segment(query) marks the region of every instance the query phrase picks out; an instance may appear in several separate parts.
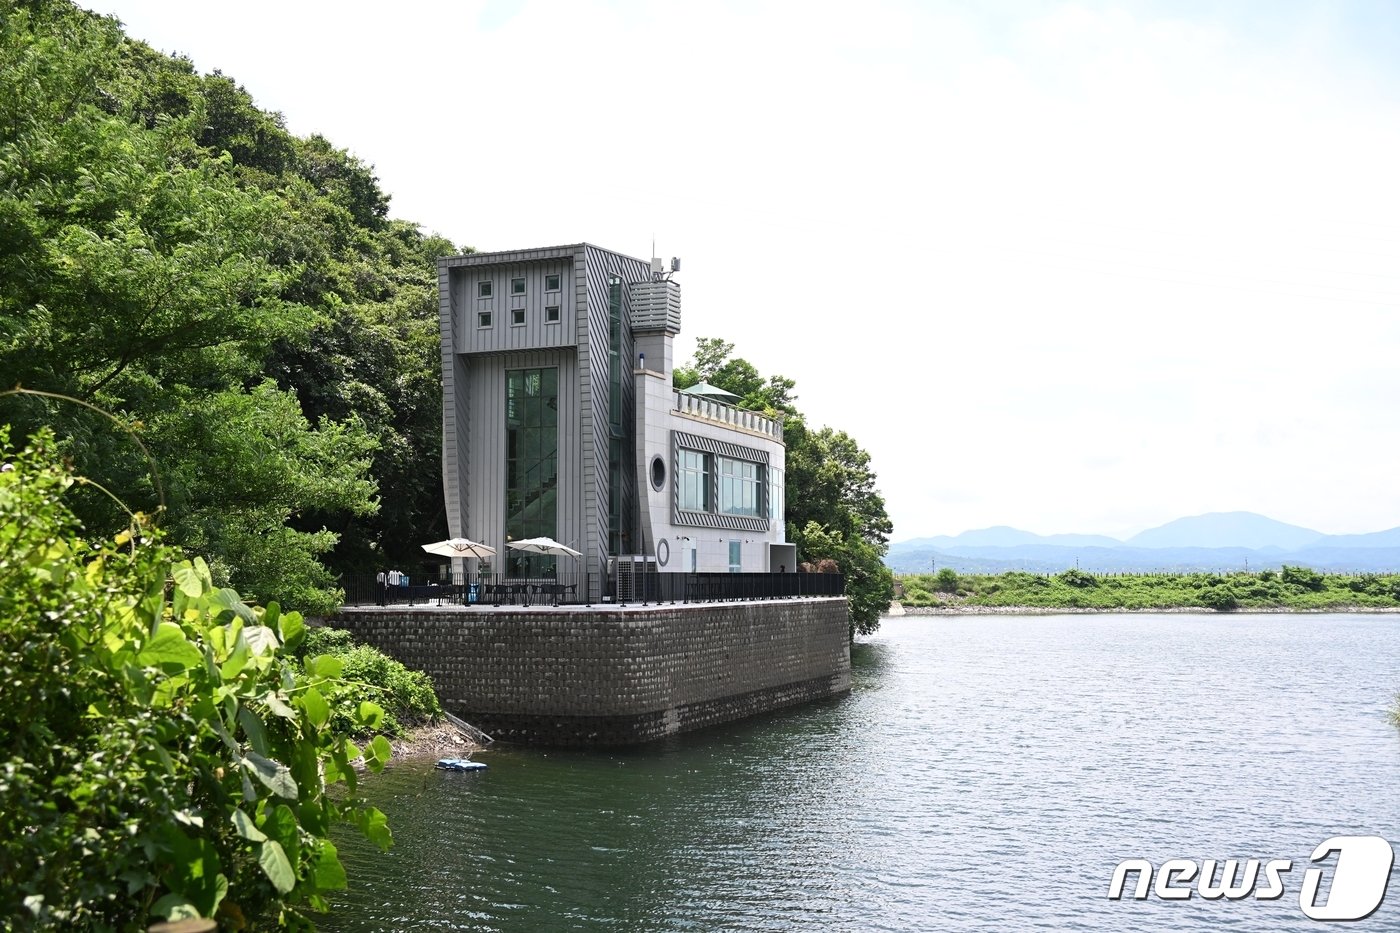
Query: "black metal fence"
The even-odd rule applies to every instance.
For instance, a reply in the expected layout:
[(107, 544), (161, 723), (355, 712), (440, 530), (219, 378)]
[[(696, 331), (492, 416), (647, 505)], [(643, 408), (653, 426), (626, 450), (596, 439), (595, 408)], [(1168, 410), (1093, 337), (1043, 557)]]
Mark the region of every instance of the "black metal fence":
[[(596, 575), (567, 572), (540, 578), (515, 578), (503, 574), (467, 575), (460, 574), (417, 579), (395, 575), (350, 575), (340, 581), (346, 592), (345, 603), (350, 606), (472, 605), (516, 606), (586, 604), (597, 600), (599, 580)], [(590, 599), (590, 583), (594, 589)]]
[(612, 579), (610, 590), (617, 603), (683, 603), (762, 600), (844, 595), (844, 577), (839, 574), (795, 573), (670, 573), (654, 571)]
[(670, 573), (653, 571), (611, 576), (599, 574), (561, 572), (556, 576), (517, 578), (502, 574), (441, 576), (435, 579), (382, 575), (352, 575), (342, 578), (348, 606), (410, 606), (415, 605), (508, 606), (680, 603), (783, 599), (807, 597), (838, 597), (844, 595), (844, 577), (836, 573)]

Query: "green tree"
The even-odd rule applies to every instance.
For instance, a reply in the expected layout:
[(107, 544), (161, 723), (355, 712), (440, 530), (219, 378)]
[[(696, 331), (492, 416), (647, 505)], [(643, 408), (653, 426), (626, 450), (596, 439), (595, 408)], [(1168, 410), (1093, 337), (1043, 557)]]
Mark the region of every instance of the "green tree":
[[(319, 610), (336, 603), (335, 574), (409, 557), (423, 537), (446, 534), (439, 486), (440, 402), (435, 257), (457, 249), (387, 216), (388, 200), (369, 166), (320, 137), (298, 139), (225, 74), (198, 75), (187, 60), (162, 55), (124, 36), (115, 22), (57, 0), (0, 1), (0, 367), (8, 383), (74, 396), (113, 411), (141, 432), (171, 479), (169, 540), (208, 555), (220, 581)], [(148, 470), (129, 442), (81, 408), (32, 397), (0, 403), (0, 416), (22, 434), (52, 424), (78, 467), (145, 509), (158, 504)], [(93, 529), (116, 529), (124, 519), (105, 497), (81, 494), (72, 504)], [(377, 510), (375, 489), (392, 489), (395, 509)], [(231, 467), (239, 482), (225, 486), (221, 467)]]
[(741, 397), (740, 406), (784, 419), (785, 462), (785, 519), (787, 539), (797, 545), (800, 558), (812, 562), (827, 558), (836, 561), (844, 573), (851, 610), (853, 634), (874, 632), (882, 613), (889, 609), (893, 591), (893, 576), (883, 562), (892, 528), (868, 455), (847, 433), (827, 427), (812, 432), (795, 406), (795, 381), (779, 375), (763, 379), (750, 362), (733, 356), (734, 344), (715, 338), (700, 338), (691, 364), (674, 369), (673, 384), (680, 389), (704, 380)]

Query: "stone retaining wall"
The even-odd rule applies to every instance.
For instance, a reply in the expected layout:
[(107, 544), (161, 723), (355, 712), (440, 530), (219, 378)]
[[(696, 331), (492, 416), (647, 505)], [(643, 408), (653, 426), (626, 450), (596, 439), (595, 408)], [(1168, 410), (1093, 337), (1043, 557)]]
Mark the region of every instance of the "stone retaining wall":
[(850, 669), (846, 600), (829, 598), (646, 607), (547, 610), (481, 606), (465, 609), (361, 608), (344, 610), (329, 622), (432, 677), (444, 707), (501, 740), (551, 745), (610, 745), (639, 743), (849, 691)]

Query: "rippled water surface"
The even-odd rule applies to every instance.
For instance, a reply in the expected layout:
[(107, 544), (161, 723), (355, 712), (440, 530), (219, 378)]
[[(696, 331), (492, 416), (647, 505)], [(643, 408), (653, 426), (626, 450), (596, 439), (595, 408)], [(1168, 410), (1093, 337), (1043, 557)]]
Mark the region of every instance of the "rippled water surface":
[[(1400, 618), (1380, 616), (1090, 616), (885, 619), (879, 634), (854, 649), (852, 695), (626, 752), (490, 751), (486, 773), (450, 773), (405, 763), (365, 780), (366, 793), (389, 815), (397, 844), (387, 855), (346, 836), (341, 849), (354, 885), (322, 927), (329, 930), (1049, 930), (1235, 930), (1326, 929), (1301, 915), (1296, 898), (1313, 846), (1334, 834), (1378, 835), (1400, 844), (1400, 735), (1384, 714), (1400, 683)], [(1284, 897), (1276, 901), (1109, 901), (1106, 896), (1113, 867), (1126, 858), (1293, 858)], [(1393, 882), (1386, 904), (1351, 930), (1400, 930), (1400, 882)]]

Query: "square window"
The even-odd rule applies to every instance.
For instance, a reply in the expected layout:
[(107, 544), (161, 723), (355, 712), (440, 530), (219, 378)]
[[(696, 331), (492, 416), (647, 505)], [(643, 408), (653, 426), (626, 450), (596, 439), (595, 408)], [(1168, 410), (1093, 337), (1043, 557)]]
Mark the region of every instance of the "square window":
[(559, 323), (561, 319), (559, 306), (550, 306), (545, 308), (545, 319), (546, 323)]
[(478, 312), (478, 328), (488, 328), (492, 326), (492, 312), (488, 311), (484, 311), (482, 312)]
[(478, 282), (478, 298), (491, 298), (493, 293), (492, 288), (493, 283), (488, 280)]
[(561, 284), (561, 276), (557, 274), (546, 275), (546, 291), (556, 291), (560, 290)]
[(525, 309), (512, 309), (511, 314), (511, 320), (512, 326), (517, 326), (524, 325), (525, 323), (526, 314)]
[(511, 293), (514, 295), (522, 295), (526, 293), (526, 280), (523, 278), (513, 278), (511, 281)]

